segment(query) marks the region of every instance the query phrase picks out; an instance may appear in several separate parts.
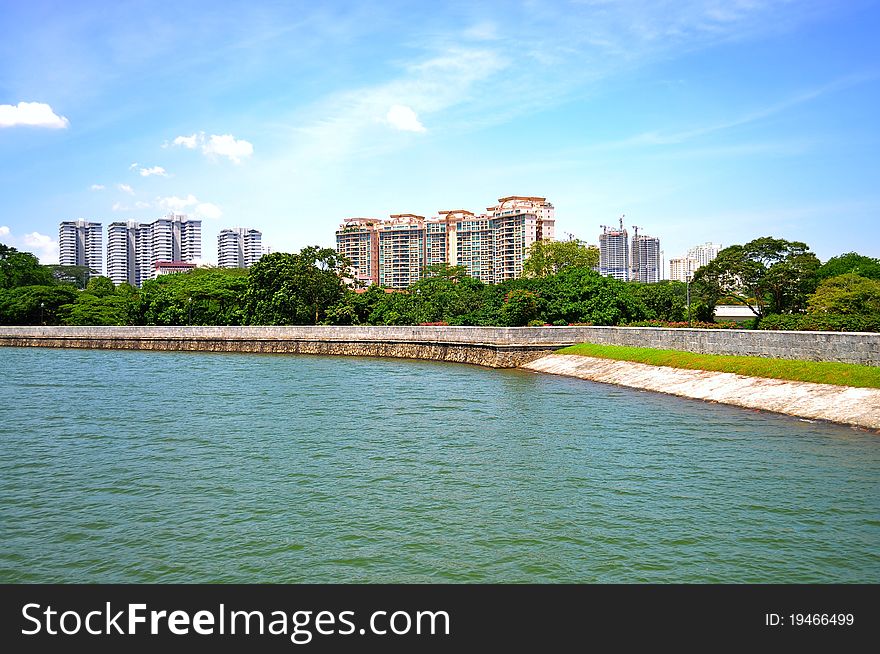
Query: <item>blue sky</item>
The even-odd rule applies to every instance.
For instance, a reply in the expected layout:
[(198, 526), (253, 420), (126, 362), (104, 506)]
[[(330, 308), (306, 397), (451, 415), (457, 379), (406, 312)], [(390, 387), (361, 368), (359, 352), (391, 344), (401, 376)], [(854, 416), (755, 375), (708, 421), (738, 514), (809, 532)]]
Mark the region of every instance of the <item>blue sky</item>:
[(765, 234), (807, 242), (822, 260), (849, 250), (880, 257), (880, 5), (876, 2), (717, 1), (441, 2), (72, 2), (0, 1), (0, 241), (37, 253), (45, 263), (57, 261), (57, 223), (69, 219), (149, 221), (173, 209), (203, 217), (203, 258), (216, 261), (216, 232), (231, 226), (257, 227), (274, 250), (289, 251), (311, 244), (334, 245), (334, 230), (343, 218), (466, 208), (477, 212), (505, 195), (544, 195), (557, 206), (557, 232), (597, 243), (600, 227), (626, 213), (626, 222), (660, 238), (666, 260), (701, 242), (742, 243)]

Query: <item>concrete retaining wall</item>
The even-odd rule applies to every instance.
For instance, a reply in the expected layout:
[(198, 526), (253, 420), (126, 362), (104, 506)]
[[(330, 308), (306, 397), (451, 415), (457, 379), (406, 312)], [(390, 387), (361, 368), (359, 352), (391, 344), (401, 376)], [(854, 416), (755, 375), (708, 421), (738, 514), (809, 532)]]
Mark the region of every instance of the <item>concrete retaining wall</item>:
[(388, 326), (384, 327), (293, 326), (259, 327), (0, 327), (0, 346), (25, 346), (300, 353), (419, 358), (473, 363), (493, 367), (515, 367), (564, 346), (582, 342), (672, 349), (703, 353), (752, 355), (770, 357), (880, 365), (880, 333), (782, 332), (739, 330), (602, 327), (537, 327), (533, 328)]
[(681, 369), (583, 356), (552, 354), (526, 364), (522, 367), (534, 371), (576, 377), (582, 379), (665, 393), (695, 399), (781, 413), (804, 418), (824, 420), (853, 425), (880, 431), (880, 389), (851, 387), (783, 380), (749, 377), (729, 373)]

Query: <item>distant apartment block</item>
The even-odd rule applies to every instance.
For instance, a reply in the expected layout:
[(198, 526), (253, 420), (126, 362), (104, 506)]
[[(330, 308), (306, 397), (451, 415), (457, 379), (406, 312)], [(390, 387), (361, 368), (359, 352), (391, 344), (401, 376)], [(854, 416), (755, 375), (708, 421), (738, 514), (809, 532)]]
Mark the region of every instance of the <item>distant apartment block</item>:
[(99, 275), (103, 274), (102, 253), (103, 246), (102, 229), (101, 223), (83, 220), (61, 221), (59, 228), (59, 264), (69, 266), (86, 266)]
[(108, 275), (114, 284), (128, 283), (140, 288), (145, 280), (158, 276), (157, 262), (191, 263), (201, 258), (201, 221), (177, 214), (169, 214), (150, 223), (140, 223), (136, 221), (116, 222), (109, 224), (108, 231), (107, 266)]
[(366, 283), (374, 283), (397, 289), (406, 288), (420, 279), (428, 266), (443, 264), (464, 267), (468, 275), (491, 284), (521, 276), (523, 263), (532, 244), (541, 240), (553, 240), (555, 233), (554, 207), (543, 197), (511, 196), (503, 198), (479, 215), (463, 209), (439, 212), (437, 216), (428, 218), (413, 214), (394, 214), (387, 220), (368, 218), (351, 218), (344, 221), (336, 233), (337, 251), (351, 261), (355, 278)]
[(614, 278), (623, 281), (628, 281), (630, 277), (630, 252), (628, 232), (623, 225), (623, 217), (620, 218), (619, 228), (603, 225), (602, 232), (599, 236), (599, 244), (600, 256), (599, 271), (601, 275)]
[(631, 240), (630, 263), (631, 269), (630, 280), (645, 283), (658, 283), (662, 276), (662, 269), (660, 249), (660, 242), (658, 238), (638, 233), (636, 232)]
[(689, 257), (681, 257), (679, 258), (673, 258), (669, 260), (669, 279), (675, 281), (686, 282), (691, 278), (698, 267), (698, 263), (696, 259)]
[(709, 242), (690, 248), (687, 253), (686, 257), (696, 260), (697, 264), (697, 268), (704, 266), (716, 258), (719, 252), (722, 248), (722, 244), (716, 244)]
[(248, 268), (259, 260), (263, 254), (262, 239), (262, 234), (259, 230), (240, 227), (236, 228), (224, 229), (218, 234), (218, 266), (222, 268)]
[(723, 246), (719, 244), (709, 242), (689, 249), (685, 257), (675, 258), (669, 260), (669, 279), (684, 282), (693, 277), (696, 270), (714, 260)]

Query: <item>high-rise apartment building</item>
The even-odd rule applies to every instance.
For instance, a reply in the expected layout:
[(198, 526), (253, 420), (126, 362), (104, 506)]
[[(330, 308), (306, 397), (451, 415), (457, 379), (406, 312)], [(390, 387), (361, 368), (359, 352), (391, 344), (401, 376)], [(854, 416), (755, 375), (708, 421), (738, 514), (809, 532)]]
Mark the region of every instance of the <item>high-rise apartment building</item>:
[(696, 270), (699, 266), (696, 259), (689, 257), (681, 257), (679, 258), (673, 258), (669, 260), (669, 279), (674, 281), (687, 282), (693, 275)]
[(628, 281), (630, 274), (630, 253), (628, 233), (623, 224), (623, 220), (621, 216), (619, 228), (615, 228), (605, 225), (601, 226), (603, 230), (599, 237), (600, 260), (599, 271), (601, 275), (615, 278), (624, 281)]
[(716, 244), (709, 242), (690, 248), (687, 253), (687, 257), (696, 260), (697, 264), (697, 268), (704, 266), (716, 258), (719, 252), (722, 248), (722, 244)]
[(344, 220), (336, 234), (337, 252), (349, 260), (355, 280), (365, 284), (378, 284), (378, 234), (375, 226), (382, 221), (369, 218), (350, 218)]
[(169, 214), (150, 223), (140, 223), (133, 221), (111, 223), (108, 228), (108, 238), (107, 259), (108, 275), (114, 284), (127, 283), (140, 287), (146, 280), (157, 276), (156, 262), (193, 262), (201, 258), (201, 221), (177, 214)]
[(218, 266), (222, 268), (248, 268), (259, 260), (263, 254), (262, 243), (262, 233), (255, 229), (238, 227), (238, 228), (223, 229), (218, 235)]
[(59, 265), (86, 266), (96, 274), (101, 275), (103, 271), (102, 256), (102, 247), (103, 243), (101, 223), (81, 220), (65, 221), (61, 222), (59, 228)]
[(425, 217), (412, 214), (397, 214), (391, 216), (390, 220), (383, 222), (378, 228), (378, 283), (386, 287), (401, 289), (406, 288), (420, 279), (426, 266), (425, 245)]
[(385, 221), (367, 218), (351, 218), (344, 221), (336, 233), (337, 251), (351, 261), (357, 279), (394, 288), (406, 288), (422, 277), (429, 266), (444, 264), (464, 267), (467, 274), (488, 283), (497, 283), (521, 275), (523, 262), (532, 244), (540, 240), (553, 240), (555, 233), (554, 207), (543, 197), (511, 196), (498, 199), (498, 204), (487, 208), (485, 213), (478, 215), (466, 210), (442, 211), (435, 217), (428, 218), (412, 214), (395, 214)]
[(659, 239), (648, 235), (638, 234), (636, 227), (636, 232), (631, 241), (630, 263), (631, 269), (630, 280), (645, 283), (654, 283), (659, 282), (662, 275), (662, 269)]
[(715, 244), (707, 241), (707, 243), (690, 248), (685, 257), (675, 258), (669, 260), (669, 279), (684, 282), (693, 277), (696, 270), (714, 260), (722, 248), (722, 244)]

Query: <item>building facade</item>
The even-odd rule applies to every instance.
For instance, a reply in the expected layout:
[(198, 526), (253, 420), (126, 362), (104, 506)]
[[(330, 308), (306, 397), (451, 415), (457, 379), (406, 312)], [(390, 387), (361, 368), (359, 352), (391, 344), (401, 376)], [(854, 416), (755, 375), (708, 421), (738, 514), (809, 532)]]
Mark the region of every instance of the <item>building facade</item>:
[(631, 268), (630, 280), (645, 283), (656, 283), (660, 281), (662, 274), (662, 268), (660, 248), (660, 242), (658, 238), (636, 233), (631, 242), (630, 262)]
[(257, 229), (239, 227), (235, 228), (223, 229), (218, 235), (218, 266), (222, 268), (248, 268), (259, 260), (263, 254), (262, 241), (262, 233)]
[(704, 266), (716, 258), (719, 252), (722, 248), (722, 244), (716, 244), (709, 242), (690, 248), (687, 253), (686, 257), (696, 260), (697, 264), (697, 268)]
[(601, 275), (625, 281), (629, 281), (630, 271), (630, 253), (628, 232), (623, 226), (623, 222), (621, 217), (619, 229), (603, 225), (603, 230), (599, 237), (600, 262), (599, 271)]
[(128, 283), (140, 288), (145, 280), (158, 276), (156, 262), (182, 262), (191, 263), (201, 258), (201, 221), (177, 214), (169, 214), (150, 223), (140, 223), (133, 221), (111, 223), (108, 229), (107, 265), (108, 275), (114, 284)]
[(681, 257), (679, 258), (673, 258), (669, 260), (669, 279), (675, 281), (686, 282), (693, 277), (694, 273), (699, 266), (696, 259), (689, 257)]
[(67, 266), (86, 266), (97, 275), (103, 275), (102, 253), (103, 247), (102, 227), (100, 222), (92, 222), (80, 219), (78, 220), (61, 222), (59, 228), (59, 264)]
[(532, 244), (540, 240), (553, 240), (555, 233), (554, 207), (543, 197), (511, 196), (499, 199), (497, 204), (478, 215), (466, 210), (440, 211), (437, 216), (428, 218), (412, 214), (396, 214), (385, 220), (366, 218), (347, 218), (336, 232), (337, 251), (351, 261), (355, 278), (363, 282), (380, 284), (393, 289), (405, 289), (423, 276), (428, 267), (438, 265), (462, 266), (468, 275), (488, 283), (495, 283), (521, 276), (523, 263)]

